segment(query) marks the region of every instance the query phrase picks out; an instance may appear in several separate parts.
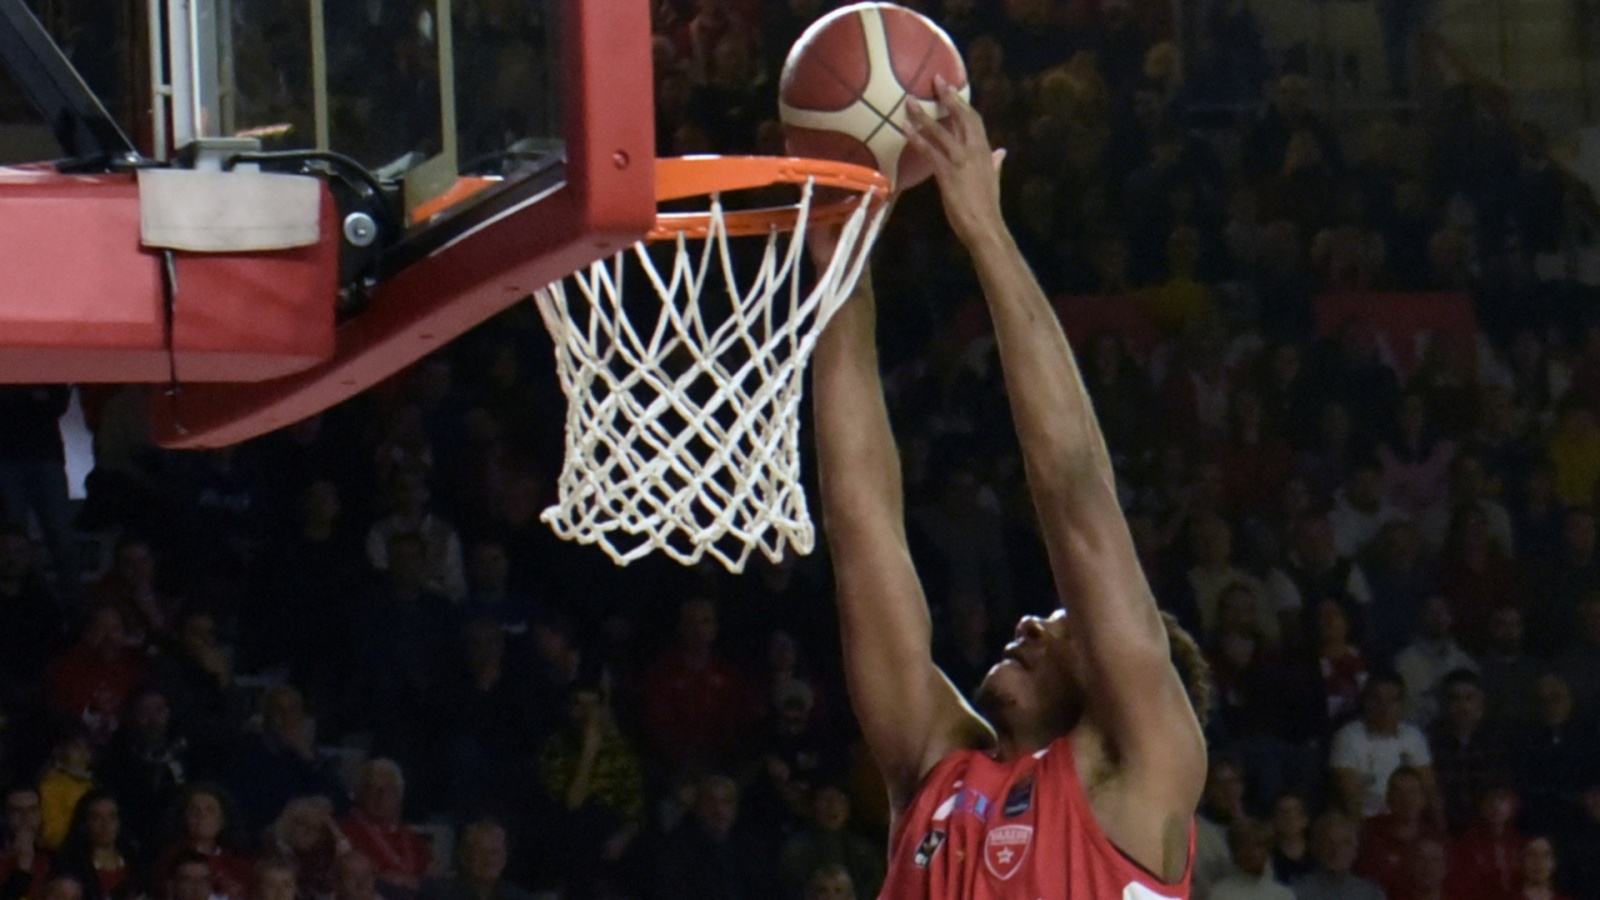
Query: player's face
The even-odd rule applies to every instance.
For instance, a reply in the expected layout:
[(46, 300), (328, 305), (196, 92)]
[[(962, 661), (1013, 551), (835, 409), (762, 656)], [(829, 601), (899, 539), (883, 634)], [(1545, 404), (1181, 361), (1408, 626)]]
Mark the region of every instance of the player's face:
[(991, 669), (978, 691), (976, 702), (985, 713), (1014, 725), (1026, 723), (1065, 730), (1081, 710), (1081, 692), (1074, 630), (1067, 612), (1059, 610), (1046, 619), (1028, 615), (1018, 623), (1013, 640), (1006, 645), (1002, 661)]

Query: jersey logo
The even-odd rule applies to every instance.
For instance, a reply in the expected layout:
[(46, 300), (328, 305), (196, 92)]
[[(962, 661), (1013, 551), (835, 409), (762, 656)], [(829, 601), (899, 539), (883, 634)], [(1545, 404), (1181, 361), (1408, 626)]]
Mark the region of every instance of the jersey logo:
[(1002, 811), (1002, 815), (1007, 818), (1013, 818), (1021, 815), (1026, 812), (1031, 806), (1034, 788), (1034, 776), (1030, 773), (1012, 787), (1006, 796)]
[(946, 839), (945, 831), (931, 831), (923, 840), (914, 855), (914, 864), (920, 868), (927, 868), (936, 852)]
[(1031, 844), (1034, 828), (1023, 825), (1005, 825), (991, 830), (986, 837), (984, 851), (985, 863), (991, 874), (1003, 881), (1008, 880), (1019, 870)]

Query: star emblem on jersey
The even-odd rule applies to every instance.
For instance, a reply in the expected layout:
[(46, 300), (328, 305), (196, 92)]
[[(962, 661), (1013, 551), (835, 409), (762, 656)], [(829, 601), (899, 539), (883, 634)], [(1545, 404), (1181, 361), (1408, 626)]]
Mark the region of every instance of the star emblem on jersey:
[[(897, 77), (881, 10), (865, 6), (858, 11), (870, 62), (870, 78), (865, 89), (852, 105), (840, 110), (800, 109), (780, 101), (783, 120), (788, 125), (821, 131), (849, 131), (848, 125), (865, 112), (877, 117), (879, 125), (862, 141), (878, 162), (878, 168), (894, 182), (898, 180), (899, 154), (904, 145), (907, 117), (906, 104), (918, 103), (925, 112), (934, 117), (942, 115), (939, 102), (913, 97)], [(970, 85), (961, 85), (956, 92), (964, 99), (970, 98)]]
[(1009, 880), (1020, 868), (1027, 855), (1033, 835), (1033, 827), (1024, 825), (1006, 825), (991, 830), (985, 839), (984, 852), (984, 861), (991, 874), (1002, 881)]

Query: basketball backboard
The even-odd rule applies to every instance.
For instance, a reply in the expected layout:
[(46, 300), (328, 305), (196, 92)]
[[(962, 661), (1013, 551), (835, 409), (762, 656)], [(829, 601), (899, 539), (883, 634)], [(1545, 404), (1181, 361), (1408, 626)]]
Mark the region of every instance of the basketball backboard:
[(385, 224), (370, 256), (370, 291), (342, 307), (331, 358), (299, 374), (258, 383), (184, 384), (154, 397), (157, 439), (170, 448), (233, 444), (323, 410), (389, 376), (550, 282), (636, 241), (654, 223), (654, 126), (649, 4), (641, 0), (150, 0), (153, 156), (174, 159), (192, 138), (259, 137), (266, 152), (315, 151), (349, 158), (402, 195), (404, 214)]

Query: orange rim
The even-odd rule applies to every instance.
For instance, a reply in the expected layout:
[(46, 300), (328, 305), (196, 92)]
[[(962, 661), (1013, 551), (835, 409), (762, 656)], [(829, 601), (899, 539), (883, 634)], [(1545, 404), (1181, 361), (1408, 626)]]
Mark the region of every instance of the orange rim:
[[(853, 164), (812, 158), (755, 156), (704, 156), (661, 158), (656, 161), (657, 203), (733, 191), (757, 189), (782, 184), (802, 185), (814, 179), (817, 187), (846, 191), (844, 198), (828, 202), (812, 201), (808, 225), (838, 224), (846, 220), (858, 207), (862, 195), (871, 194), (874, 206), (887, 200), (890, 191), (887, 178), (874, 169)], [(797, 225), (799, 205), (784, 206), (723, 212), (726, 233), (735, 236), (766, 235), (773, 230), (792, 231)], [(415, 226), (503, 182), (501, 177), (461, 176), (450, 189), (418, 206), (408, 218)], [(655, 227), (646, 235), (649, 241), (675, 240), (680, 234), (692, 239), (704, 238), (710, 232), (712, 217), (708, 211), (659, 212)]]
[[(658, 203), (783, 184), (803, 185), (813, 180), (817, 188), (832, 188), (849, 192), (842, 199), (819, 203), (814, 194), (807, 226), (845, 222), (858, 208), (863, 196), (870, 196), (873, 206), (887, 201), (890, 186), (885, 176), (871, 168), (848, 163), (808, 158), (752, 156), (691, 156), (656, 160), (656, 178)], [(801, 208), (795, 205), (723, 212), (724, 230), (731, 236), (765, 235), (773, 231), (794, 231)], [(646, 239), (653, 241), (672, 240), (681, 235), (692, 239), (705, 237), (711, 231), (712, 217), (708, 211), (661, 212)]]

